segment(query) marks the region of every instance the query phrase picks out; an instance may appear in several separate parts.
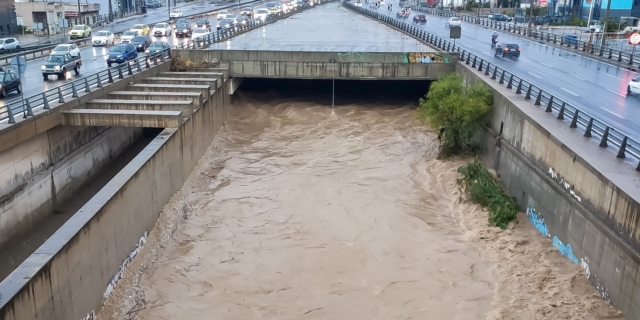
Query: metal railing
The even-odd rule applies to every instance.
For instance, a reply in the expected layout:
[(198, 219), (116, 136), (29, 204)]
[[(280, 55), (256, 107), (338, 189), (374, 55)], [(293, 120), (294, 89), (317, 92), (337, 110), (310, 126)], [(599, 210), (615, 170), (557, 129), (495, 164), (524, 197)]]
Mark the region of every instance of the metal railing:
[(597, 44), (595, 38), (590, 42), (571, 37), (571, 34), (560, 34), (539, 30), (534, 27), (530, 28), (527, 26), (519, 26), (513, 23), (499, 21), (463, 14), (452, 12), (447, 12), (432, 8), (423, 12), (444, 17), (458, 17), (464, 22), (473, 23), (482, 26), (526, 37), (532, 38), (533, 40), (545, 42), (565, 47), (583, 52), (585, 54), (594, 55), (634, 67), (640, 67), (640, 51), (637, 55), (632, 52), (624, 51)]
[[(76, 98), (82, 93), (86, 93), (123, 78), (127, 75), (133, 75), (158, 64), (158, 61), (164, 62), (171, 57), (171, 48), (158, 53), (151, 53), (146, 56), (140, 57), (114, 67), (107, 68), (79, 79), (73, 80), (55, 88), (22, 99), (11, 101), (0, 109), (0, 121), (8, 120), (9, 125), (15, 123), (15, 116), (21, 114), (25, 117), (33, 116), (35, 111), (51, 109), (51, 105), (64, 103), (70, 98)], [(305, 4), (292, 9), (286, 13), (282, 12), (270, 15), (264, 21), (257, 19), (250, 20), (246, 23), (233, 28), (221, 30), (184, 42), (172, 47), (179, 49), (196, 49), (206, 47), (213, 43), (220, 42), (279, 20), (286, 18), (296, 13), (312, 8), (313, 7)], [(326, 0), (321, 3), (334, 2), (338, 0)]]
[[(7, 64), (8, 64), (14, 56), (22, 56), (26, 59), (29, 60), (41, 57), (46, 53), (50, 53), (58, 44), (54, 44), (52, 45), (47, 45), (39, 47), (35, 49), (25, 48), (8, 50), (1, 52), (0, 60)], [(257, 3), (268, 2), (265, 0), (254, 0), (239, 4), (235, 3), (226, 6), (220, 7), (208, 12), (183, 16), (187, 19), (196, 19), (209, 16), (211, 13), (223, 10), (231, 10)], [(64, 43), (74, 43), (79, 46), (84, 45), (91, 42), (91, 38), (85, 38), (77, 40), (71, 40)], [(123, 33), (129, 29), (118, 30), (113, 32), (115, 37), (118, 38)], [(161, 21), (147, 25), (151, 28), (157, 23), (163, 22)]]
[[(384, 14), (364, 8), (355, 6), (348, 2), (343, 2), (344, 6), (352, 10), (381, 21), (436, 47), (449, 52), (460, 52), (460, 61), (480, 71), (493, 80), (498, 80), (500, 84), (505, 84), (507, 89), (515, 90), (515, 94), (525, 94), (525, 99), (534, 101), (534, 105), (544, 107), (546, 112), (553, 113), (560, 120), (570, 124), (570, 128), (581, 129), (585, 137), (598, 139), (600, 147), (606, 148), (610, 147), (617, 151), (617, 158), (623, 159), (630, 157), (640, 161), (640, 143), (623, 132), (586, 112), (568, 103), (519, 76), (504, 69), (491, 62), (464, 49), (441, 37), (428, 32), (423, 29)], [(640, 162), (635, 169), (640, 171)]]

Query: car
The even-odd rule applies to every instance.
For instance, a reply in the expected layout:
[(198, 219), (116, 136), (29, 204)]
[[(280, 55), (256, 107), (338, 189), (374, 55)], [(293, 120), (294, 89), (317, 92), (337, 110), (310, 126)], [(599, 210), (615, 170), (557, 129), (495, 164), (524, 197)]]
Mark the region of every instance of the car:
[(49, 75), (56, 75), (59, 80), (66, 79), (66, 75), (69, 70), (74, 70), (76, 75), (79, 75), (79, 71), (82, 64), (82, 60), (79, 55), (75, 57), (71, 56), (68, 52), (61, 52), (57, 53), (53, 53), (46, 58), (44, 63), (41, 67), (42, 75), (45, 80), (47, 80)]
[(630, 80), (630, 81), (628, 84), (627, 91), (627, 95), (631, 95), (633, 93), (640, 93), (640, 76), (639, 76)]
[(370, 8), (375, 9), (377, 9), (379, 5), (378, 6), (378, 2), (374, 1), (373, 1), (369, 3)]
[(210, 33), (209, 29), (205, 28), (197, 28), (193, 30), (192, 39), (194, 39), (206, 36), (210, 34)]
[(235, 24), (235, 21), (231, 19), (221, 19), (219, 27), (221, 30), (234, 28)]
[(148, 36), (136, 36), (131, 40), (130, 44), (134, 46), (138, 52), (143, 52), (150, 46), (152, 41), (151, 40)]
[(109, 31), (98, 31), (93, 35), (92, 40), (91, 42), (93, 46), (99, 46), (103, 45), (108, 46), (109, 44), (114, 45), (114, 41), (115, 41), (113, 32)]
[(229, 15), (229, 11), (227, 10), (222, 10), (218, 12), (217, 17), (218, 21), (219, 21), (224, 18), (228, 13)]
[(171, 48), (170, 44), (166, 41), (155, 41), (149, 46), (145, 52), (148, 54), (151, 54), (161, 52), (167, 52), (169, 57), (171, 56)]
[(449, 17), (445, 22), (445, 26), (446, 28), (450, 28), (452, 26), (461, 26), (461, 20), (457, 17)]
[(385, 4), (385, 0), (379, 0), (378, 3), (379, 1), (380, 5)]
[(510, 57), (519, 58), (521, 50), (518, 44), (513, 44), (501, 43), (496, 46), (494, 56), (498, 57), (498, 56), (503, 58), (506, 57)]
[(172, 19), (181, 18), (185, 15), (183, 13), (180, 9), (172, 9), (169, 16), (171, 20)]
[(256, 10), (255, 16), (254, 18), (263, 22), (266, 21), (269, 14), (269, 11), (266, 9), (261, 9), (263, 8)]
[(18, 40), (15, 38), (1, 38), (0, 41), (0, 51), (18, 49), (20, 49), (20, 45)]
[(489, 13), (487, 16), (488, 19), (493, 19), (495, 15), (495, 13)]
[(494, 14), (492, 18), (493, 20), (498, 21), (505, 21), (507, 22), (512, 21), (512, 18), (506, 15), (502, 14)]
[(236, 17), (238, 17), (234, 14), (227, 14), (222, 18), (225, 19), (230, 19), (234, 20), (234, 22), (236, 21)]
[(176, 37), (191, 37), (192, 35), (192, 28), (190, 23), (184, 23), (180, 24), (177, 24), (175, 33)]
[(269, 14), (276, 14), (280, 12), (280, 10), (276, 4), (274, 3), (267, 3), (265, 6), (266, 9), (268, 10)]
[(172, 30), (171, 26), (167, 23), (159, 23), (154, 26), (152, 33), (155, 36), (170, 36), (172, 31)]
[(68, 34), (69, 34), (70, 38), (81, 38), (90, 37), (91, 35), (91, 30), (90, 26), (82, 24), (80, 25), (76, 25), (70, 30)]
[(13, 70), (9, 69), (0, 71), (0, 98), (5, 98), (9, 92), (15, 91), (20, 94), (22, 91), (21, 79)]
[(238, 16), (236, 19), (236, 24), (239, 25), (246, 25), (248, 23), (249, 19), (247, 16)]
[(418, 15), (415, 15), (413, 19), (414, 24), (415, 23), (426, 24), (427, 20), (427, 19), (426, 15), (422, 14)]
[(136, 24), (131, 27), (130, 31), (136, 31), (141, 35), (149, 35), (150, 31), (150, 29), (147, 25), (141, 24)]
[(129, 43), (134, 37), (139, 35), (139, 32), (137, 31), (128, 30), (130, 31), (125, 31), (120, 37), (120, 42), (123, 43)]
[(362, 4), (361, 0), (356, 0), (355, 2), (355, 6), (358, 7), (362, 7)]
[(250, 17), (248, 18), (253, 18), (254, 14), (254, 10), (253, 7), (245, 7), (241, 10), (240, 15), (244, 15)]
[(303, 6), (305, 2), (302, 0), (297, 0), (297, 2), (296, 2), (298, 7), (302, 7)]
[(211, 30), (211, 24), (209, 20), (201, 18), (201, 19), (196, 20), (196, 24), (195, 22), (196, 28), (206, 28), (209, 30)]
[(114, 63), (120, 64), (133, 59), (137, 58), (137, 49), (133, 45), (129, 44), (119, 44), (112, 47), (108, 54), (107, 59), (107, 64), (109, 68)]
[(182, 18), (178, 19), (176, 19), (174, 25), (174, 27), (179, 24), (188, 23), (190, 23), (188, 19)]
[(60, 53), (69, 53), (71, 56), (76, 57), (80, 56), (80, 51), (76, 44), (62, 44), (57, 46), (52, 50), (51, 54)]

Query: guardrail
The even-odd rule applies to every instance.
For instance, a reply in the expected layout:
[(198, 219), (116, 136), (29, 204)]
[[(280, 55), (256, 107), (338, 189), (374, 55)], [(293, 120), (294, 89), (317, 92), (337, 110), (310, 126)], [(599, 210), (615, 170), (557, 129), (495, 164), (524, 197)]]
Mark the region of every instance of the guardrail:
[(569, 48), (589, 54), (594, 55), (622, 63), (625, 63), (633, 67), (640, 67), (640, 52), (636, 54), (611, 48), (597, 44), (595, 38), (590, 42), (577, 39), (573, 39), (571, 34), (560, 35), (552, 32), (547, 32), (525, 26), (519, 26), (513, 23), (497, 21), (468, 15), (451, 12), (447, 12), (436, 9), (429, 9), (423, 12), (444, 17), (458, 17), (464, 22), (468, 22), (489, 28), (511, 33), (541, 41)]
[[(451, 52), (461, 53), (459, 61), (478, 69), (493, 80), (498, 80), (500, 84), (505, 84), (508, 89), (515, 90), (516, 94), (525, 94), (525, 99), (534, 101), (534, 105), (544, 107), (546, 112), (557, 114), (557, 119), (570, 123), (570, 128), (581, 129), (585, 137), (599, 139), (599, 146), (605, 148), (611, 147), (617, 150), (617, 158), (623, 159), (630, 156), (636, 160), (640, 160), (640, 142), (629, 137), (628, 135), (586, 112), (564, 101), (521, 77), (502, 68), (454, 44), (450, 41), (395, 18), (361, 7), (357, 7), (350, 3), (343, 2), (344, 6), (352, 10), (381, 21), (438, 48)], [(640, 162), (635, 169), (640, 171)]]
[[(14, 56), (22, 56), (28, 60), (41, 57), (46, 53), (50, 53), (58, 44), (49, 45), (33, 50), (22, 50), (18, 51), (14, 54), (11, 54), (11, 50), (6, 51), (1, 54), (8, 52), (8, 55), (0, 57), (0, 61), (4, 61), (4, 64), (8, 64)], [(209, 16), (211, 12), (216, 12), (222, 10), (231, 10), (245, 6), (262, 2), (268, 2), (265, 0), (254, 0), (239, 4), (238, 3), (217, 8), (206, 13), (201, 13), (184, 16), (187, 19), (196, 19)], [(74, 43), (79, 46), (84, 45), (91, 42), (91, 38), (83, 38), (85, 39), (71, 40), (64, 43)], [(113, 32), (115, 37), (118, 38), (123, 33), (129, 29), (118, 30)], [(156, 24), (167, 20), (161, 20), (159, 22), (148, 24), (151, 29)]]
[[(11, 102), (0, 109), (0, 121), (8, 120), (9, 125), (15, 123), (15, 115), (22, 113), (24, 117), (34, 116), (34, 111), (50, 109), (53, 103), (65, 103), (67, 98), (77, 98), (81, 92), (90, 92), (94, 89), (121, 79), (126, 75), (132, 75), (158, 64), (158, 60), (163, 62), (171, 57), (171, 48), (158, 53), (152, 53), (146, 56), (137, 58), (126, 63), (121, 64), (115, 67), (107, 68), (79, 79), (71, 81), (63, 85), (23, 99)], [(269, 15), (265, 21), (254, 19), (248, 21), (246, 25), (240, 25), (234, 28), (219, 30), (213, 33), (184, 42), (172, 47), (179, 49), (196, 49), (205, 47), (213, 43), (224, 41), (238, 35), (255, 29), (313, 7), (306, 4), (295, 8), (288, 12)], [(338, 0), (325, 0), (320, 3), (334, 2)]]

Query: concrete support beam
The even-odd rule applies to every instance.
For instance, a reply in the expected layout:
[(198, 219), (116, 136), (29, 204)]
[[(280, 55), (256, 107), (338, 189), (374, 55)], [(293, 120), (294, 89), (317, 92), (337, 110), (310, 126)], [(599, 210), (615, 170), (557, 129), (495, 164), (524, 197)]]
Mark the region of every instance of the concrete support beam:
[(133, 110), (156, 111), (178, 111), (182, 112), (183, 116), (188, 117), (193, 114), (194, 107), (192, 100), (170, 101), (160, 101), (138, 100), (128, 100), (106, 99), (95, 99), (90, 101), (85, 105), (86, 109), (99, 109), (122, 110)]
[(113, 99), (134, 100), (144, 100), (150, 103), (149, 101), (192, 101), (194, 108), (200, 107), (204, 101), (201, 92), (149, 92), (127, 91), (114, 91), (108, 97)]
[(160, 93), (169, 92), (200, 92), (205, 100), (209, 99), (215, 91), (210, 85), (192, 85), (158, 84), (133, 84), (126, 88), (127, 91), (148, 92), (156, 92)]
[(144, 83), (149, 84), (159, 84), (182, 85), (210, 85), (212, 89), (218, 88), (218, 80), (215, 78), (185, 78), (163, 77), (150, 77), (143, 80)]
[(225, 78), (225, 74), (221, 72), (163, 72), (159, 74), (159, 77), (183, 78), (213, 78), (218, 79), (217, 88), (224, 82)]
[(243, 82), (244, 78), (238, 77), (234, 77), (236, 78), (230, 78), (229, 83), (229, 95), (231, 95), (238, 89), (242, 82)]
[(175, 128), (180, 126), (183, 122), (183, 117), (181, 111), (148, 111), (126, 110), (83, 109), (73, 109), (62, 112), (62, 125), (89, 126), (109, 126), (163, 128)]

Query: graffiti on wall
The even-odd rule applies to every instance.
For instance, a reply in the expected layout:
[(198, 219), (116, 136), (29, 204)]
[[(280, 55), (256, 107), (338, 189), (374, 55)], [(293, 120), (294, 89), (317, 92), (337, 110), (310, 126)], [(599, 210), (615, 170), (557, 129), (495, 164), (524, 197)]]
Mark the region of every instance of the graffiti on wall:
[(448, 55), (443, 53), (435, 52), (413, 52), (407, 54), (407, 59), (409, 63), (429, 64), (432, 63), (449, 63), (450, 59)]
[(575, 256), (572, 251), (572, 248), (570, 244), (564, 244), (557, 236), (553, 236), (553, 244), (560, 252), (563, 255), (573, 262), (574, 264), (578, 264), (579, 262), (577, 258)]
[(128, 266), (131, 262), (137, 255), (140, 250), (146, 241), (148, 234), (146, 230), (143, 235), (139, 240), (137, 244), (132, 248), (127, 256), (120, 265), (120, 266), (117, 272), (111, 279), (108, 284), (105, 292), (103, 296), (105, 300), (110, 294), (119, 280), (120, 280)]
[(539, 214), (538, 214), (532, 206), (529, 206), (526, 212), (527, 217), (528, 217), (531, 222), (536, 228), (539, 231), (546, 237), (550, 236), (547, 228), (545, 219)]
[(553, 179), (557, 182), (569, 192), (569, 194), (579, 202), (581, 202), (581, 198), (573, 189), (570, 183), (568, 182), (550, 167), (548, 172), (552, 179)]
[(344, 53), (337, 53), (337, 62), (368, 62), (381, 61), (380, 56), (388, 63), (408, 63), (407, 56), (405, 53), (377, 53), (355, 52), (346, 52)]

